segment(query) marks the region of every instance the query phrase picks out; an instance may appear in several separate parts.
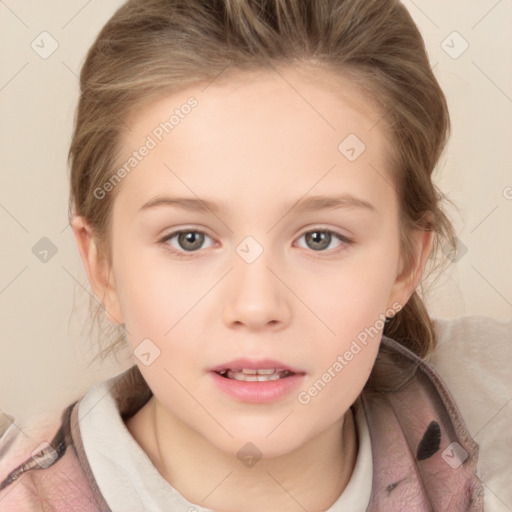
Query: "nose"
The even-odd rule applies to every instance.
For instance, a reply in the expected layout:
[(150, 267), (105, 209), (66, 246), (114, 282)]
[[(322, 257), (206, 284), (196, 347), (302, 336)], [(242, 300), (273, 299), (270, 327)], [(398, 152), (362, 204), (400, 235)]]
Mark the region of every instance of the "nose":
[(238, 254), (234, 255), (233, 269), (230, 273), (230, 280), (223, 310), (223, 321), (228, 327), (240, 328), (244, 326), (248, 329), (255, 331), (265, 329), (274, 331), (286, 327), (290, 322), (292, 313), (288, 289), (277, 276), (278, 274), (267, 257), (265, 251), (257, 260), (251, 263), (244, 261)]

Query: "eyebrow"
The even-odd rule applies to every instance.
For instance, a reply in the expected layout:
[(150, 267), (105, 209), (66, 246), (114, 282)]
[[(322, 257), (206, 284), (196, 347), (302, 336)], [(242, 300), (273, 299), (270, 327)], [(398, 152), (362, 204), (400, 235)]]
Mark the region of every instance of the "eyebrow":
[[(313, 196), (284, 205), (282, 212), (283, 215), (294, 209), (297, 211), (315, 211), (328, 209), (349, 208), (360, 208), (377, 214), (376, 208), (370, 203), (362, 199), (353, 196), (349, 194), (336, 196)], [(146, 211), (160, 206), (176, 207), (195, 212), (205, 212), (224, 213), (228, 211), (227, 205), (213, 200), (188, 197), (166, 196), (156, 196), (142, 205), (139, 211)]]

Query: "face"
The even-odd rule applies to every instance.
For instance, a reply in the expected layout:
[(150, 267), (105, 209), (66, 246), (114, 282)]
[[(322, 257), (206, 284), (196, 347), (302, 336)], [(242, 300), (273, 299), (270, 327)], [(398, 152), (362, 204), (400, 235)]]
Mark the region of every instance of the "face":
[[(250, 441), (266, 456), (288, 453), (338, 424), (363, 388), (376, 358), (386, 314), (397, 312), (411, 293), (400, 275), (398, 205), (392, 178), (390, 147), (377, 105), (347, 79), (304, 67), (279, 70), (237, 75), (180, 91), (149, 103), (128, 120), (130, 130), (122, 140), (119, 168), (128, 162), (116, 191), (112, 222), (112, 277), (109, 304), (111, 315), (125, 324), (134, 359), (152, 390), (162, 415), (199, 435), (225, 452), (234, 453)], [(113, 193), (107, 184), (97, 195)]]

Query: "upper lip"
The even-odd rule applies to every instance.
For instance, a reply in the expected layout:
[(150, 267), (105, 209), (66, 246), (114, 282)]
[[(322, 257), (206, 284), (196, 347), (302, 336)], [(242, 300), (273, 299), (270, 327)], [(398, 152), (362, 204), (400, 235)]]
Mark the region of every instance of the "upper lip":
[(210, 369), (213, 372), (221, 372), (229, 369), (234, 370), (251, 369), (255, 370), (260, 369), (273, 369), (286, 370), (292, 373), (304, 373), (302, 370), (295, 368), (276, 360), (268, 359), (261, 359), (257, 360), (255, 359), (239, 358), (228, 362), (220, 364)]

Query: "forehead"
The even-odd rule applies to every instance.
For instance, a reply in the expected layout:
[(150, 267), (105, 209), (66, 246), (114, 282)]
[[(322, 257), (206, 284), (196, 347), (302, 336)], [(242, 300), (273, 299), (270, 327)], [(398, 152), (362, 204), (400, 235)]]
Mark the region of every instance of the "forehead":
[[(129, 127), (120, 141), (122, 145), (128, 144), (164, 122), (191, 97), (197, 98), (199, 108), (194, 110), (194, 118), (202, 117), (201, 121), (209, 121), (226, 130), (228, 123), (235, 129), (251, 129), (250, 119), (258, 116), (277, 121), (283, 114), (293, 123), (300, 121), (307, 122), (303, 126), (333, 132), (340, 136), (351, 127), (360, 132), (358, 136), (364, 140), (370, 138), (370, 132), (375, 131), (387, 138), (389, 134), (385, 121), (385, 108), (375, 95), (362, 86), (363, 82), (354, 72), (337, 72), (330, 68), (310, 63), (301, 64), (246, 71), (228, 69), (215, 78), (167, 94), (163, 93), (147, 101), (143, 101), (127, 116), (125, 125)], [(272, 127), (267, 125), (269, 132)]]
[[(177, 183), (185, 192), (187, 183), (179, 183), (179, 176), (185, 177), (197, 195), (226, 190), (226, 179), (233, 185), (230, 192), (245, 190), (249, 181), (254, 185), (270, 184), (280, 176), (279, 186), (288, 185), (291, 197), (294, 184), (299, 184), (296, 193), (306, 193), (305, 184), (311, 186), (333, 166), (342, 173), (347, 183), (354, 182), (364, 174), (368, 179), (386, 175), (391, 167), (391, 143), (383, 118), (383, 110), (374, 98), (348, 77), (310, 65), (248, 72), (226, 73), (209, 82), (200, 83), (149, 101), (133, 112), (126, 122), (130, 130), (122, 135), (119, 163), (127, 162), (133, 152), (150, 140), (153, 147), (137, 164), (124, 185), (139, 196), (156, 192), (154, 188), (169, 180)], [(191, 97), (196, 105), (191, 108)]]

